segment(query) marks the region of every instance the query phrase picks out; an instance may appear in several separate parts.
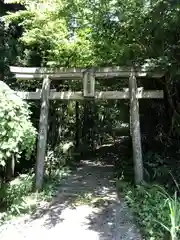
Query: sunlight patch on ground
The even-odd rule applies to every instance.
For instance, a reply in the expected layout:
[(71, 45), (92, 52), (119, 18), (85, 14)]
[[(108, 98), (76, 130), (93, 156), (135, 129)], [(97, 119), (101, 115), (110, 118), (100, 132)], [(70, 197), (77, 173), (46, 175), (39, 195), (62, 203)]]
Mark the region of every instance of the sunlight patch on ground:
[(67, 208), (63, 210), (60, 217), (61, 217), (62, 221), (56, 225), (56, 227), (52, 232), (53, 236), (54, 235), (61, 233), (61, 237), (63, 237), (63, 239), (72, 239), (75, 237), (73, 236), (78, 236), (78, 240), (99, 240), (100, 238), (99, 233), (94, 230), (90, 229), (91, 222), (90, 217), (94, 214), (99, 212), (99, 209), (88, 205), (80, 205), (73, 209), (71, 208)]

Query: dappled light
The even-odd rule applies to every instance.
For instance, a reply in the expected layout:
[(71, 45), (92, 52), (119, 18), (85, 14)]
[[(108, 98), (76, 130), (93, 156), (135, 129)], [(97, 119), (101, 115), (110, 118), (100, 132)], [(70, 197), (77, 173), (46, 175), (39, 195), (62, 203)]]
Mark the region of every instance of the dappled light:
[[(43, 206), (38, 207), (37, 211), (33, 214), (24, 222), (22, 221), (20, 232), (19, 239), (23, 238), (24, 235), (33, 238), (35, 233), (30, 231), (31, 227), (38, 232), (39, 231), (46, 232), (48, 229), (47, 236), (44, 235), (44, 239), (48, 239), (48, 236), (54, 237), (59, 234), (67, 239), (71, 239), (73, 237), (83, 240), (85, 238), (91, 240), (131, 239), (141, 239), (138, 231), (133, 223), (132, 217), (123, 199), (119, 201), (116, 191), (113, 168), (112, 166), (104, 165), (85, 160), (81, 162), (81, 166), (77, 168), (77, 170), (72, 171), (70, 175), (63, 180), (61, 182), (58, 188), (57, 195), (53, 198), (51, 202)], [(17, 231), (12, 229), (10, 234), (8, 231), (5, 238), (1, 238), (4, 240), (11, 236), (12, 232)]]
[(179, 39), (180, 27), (180, 1), (156, 0), (147, 1), (137, 0), (97, 0), (93, 1), (85, 0), (0, 0), (0, 240), (17, 239), (48, 239), (52, 238), (86, 240), (180, 240), (180, 175), (179, 171), (180, 159), (180, 43)]

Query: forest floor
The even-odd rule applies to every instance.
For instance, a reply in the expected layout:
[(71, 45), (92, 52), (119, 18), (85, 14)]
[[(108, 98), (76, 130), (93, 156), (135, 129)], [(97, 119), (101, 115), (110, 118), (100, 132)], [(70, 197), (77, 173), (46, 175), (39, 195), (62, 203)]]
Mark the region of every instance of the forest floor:
[(62, 181), (57, 194), (51, 202), (40, 206), (34, 214), (24, 216), (8, 222), (4, 225), (0, 227), (0, 240), (6, 240), (13, 239), (24, 240), (41, 239), (45, 240), (54, 239), (59, 239), (70, 240), (70, 239), (85, 240), (140, 240), (141, 238), (139, 231), (133, 222), (132, 216), (123, 199), (118, 197), (115, 184), (113, 166), (106, 164), (92, 162), (87, 160), (82, 162), (78, 168), (72, 172), (70, 176)]

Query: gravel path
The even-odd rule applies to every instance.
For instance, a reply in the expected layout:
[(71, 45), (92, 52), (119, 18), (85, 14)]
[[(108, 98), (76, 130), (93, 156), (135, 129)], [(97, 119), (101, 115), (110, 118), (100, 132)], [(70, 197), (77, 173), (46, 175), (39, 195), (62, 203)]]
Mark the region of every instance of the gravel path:
[(57, 195), (50, 204), (40, 208), (38, 210), (33, 216), (27, 216), (12, 221), (0, 228), (0, 240), (7, 240), (11, 239), (18, 240), (37, 240), (41, 239), (46, 240), (52, 239), (71, 240), (69, 239), (78, 240), (142, 240), (136, 226), (132, 223), (132, 218), (126, 205), (123, 200), (119, 200), (116, 193), (116, 189), (114, 185), (113, 176), (113, 168), (110, 166), (103, 166), (99, 164), (94, 164), (90, 162), (83, 162), (82, 166), (72, 173), (70, 177), (63, 182), (62, 182)]

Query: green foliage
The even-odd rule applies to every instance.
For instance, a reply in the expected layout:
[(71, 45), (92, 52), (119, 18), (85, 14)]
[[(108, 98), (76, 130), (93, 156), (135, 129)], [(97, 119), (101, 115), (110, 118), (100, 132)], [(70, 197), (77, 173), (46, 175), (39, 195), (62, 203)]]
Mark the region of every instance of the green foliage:
[(58, 188), (62, 180), (67, 177), (70, 173), (70, 170), (68, 166), (64, 166), (63, 168), (62, 166), (60, 167), (55, 169), (51, 171), (51, 175), (50, 176), (46, 174), (45, 173), (43, 186), (42, 190), (37, 197), (37, 200), (38, 202), (43, 200), (44, 201), (51, 201), (53, 196), (55, 196), (57, 193)]
[(179, 57), (179, 39), (178, 37), (180, 17), (179, 16), (180, 6), (178, 1), (159, 0), (150, 2), (139, 0), (108, 0), (104, 1), (72, 0), (55, 0), (51, 1), (41, 0), (32, 1), (7, 0), (7, 2), (20, 3), (25, 6), (25, 10), (22, 10), (8, 14), (6, 17), (6, 23), (12, 23), (21, 26), (24, 30), (20, 40), (26, 49), (26, 53), (38, 49), (42, 59), (41, 65), (62, 66), (80, 66), (126, 64), (128, 65), (134, 62), (152, 62), (157, 66), (171, 69), (178, 65)]
[(68, 168), (62, 168), (52, 172), (50, 176), (45, 175), (45, 179), (42, 190), (39, 194), (33, 192), (32, 189), (34, 181), (34, 174), (23, 174), (19, 176), (14, 180), (6, 184), (2, 184), (0, 190), (0, 207), (1, 205), (0, 221), (2, 224), (6, 220), (12, 217), (22, 214), (26, 213), (30, 213), (35, 210), (35, 209), (41, 201), (50, 201), (55, 194), (56, 194), (58, 185), (63, 178), (67, 176), (69, 172)]
[[(56, 1), (51, 1), (51, 3), (44, 1), (35, 1), (22, 1), (22, 3), (26, 8), (26, 10), (22, 10), (11, 14), (6, 17), (6, 22), (16, 23), (24, 28), (23, 36), (19, 39), (24, 45), (27, 50), (25, 53), (29, 55), (28, 50), (31, 49), (38, 48), (40, 52), (42, 60), (41, 64), (44, 65), (54, 66), (58, 65), (65, 66), (82, 66), (89, 65), (89, 61), (93, 63), (91, 43), (87, 36), (90, 32), (90, 28), (81, 23), (82, 19), (78, 24), (78, 27), (76, 27), (72, 20), (74, 17), (78, 19), (80, 14), (82, 15), (81, 10), (83, 10), (81, 5), (81, 9), (77, 8), (80, 2), (75, 3), (74, 4), (72, 0), (72, 7), (68, 2), (60, 0)], [(76, 41), (70, 39), (73, 31), (76, 36)], [(72, 12), (72, 10), (76, 10), (76, 12)], [(16, 0), (11, 2), (17, 2)]]
[(56, 147), (52, 150), (48, 149), (45, 160), (45, 172), (48, 176), (52, 177), (50, 176), (59, 169), (63, 168), (61, 167), (70, 166), (73, 162), (73, 143), (71, 142), (67, 142), (69, 143), (65, 143), (59, 144), (57, 143)]
[[(9, 215), (16, 215), (27, 211), (27, 207), (28, 207), (24, 197), (28, 195), (32, 190), (33, 175), (28, 175), (22, 174), (14, 180), (9, 183), (5, 184), (4, 183), (1, 185), (0, 194), (0, 200), (1, 206), (4, 206)], [(3, 217), (7, 214), (3, 213), (1, 217)]]
[(34, 147), (36, 136), (36, 131), (32, 124), (30, 120), (30, 116), (27, 104), (14, 94), (8, 94), (0, 90), (0, 165), (5, 166), (8, 159), (14, 157), (17, 159), (21, 157), (21, 153), (24, 152), (26, 153), (27, 160), (30, 156)]
[(146, 181), (147, 179), (149, 183), (150, 182), (154, 181), (158, 182), (164, 179), (167, 184), (169, 183), (167, 182), (166, 182), (169, 178), (169, 171), (166, 165), (165, 157), (164, 157), (157, 153), (151, 152), (153, 151), (148, 151), (144, 156), (144, 169), (146, 177)]
[(169, 227), (163, 223), (162, 222), (158, 222), (169, 232), (170, 232), (171, 238), (173, 240), (177, 240), (180, 235), (179, 233), (180, 229), (180, 204), (179, 200), (177, 196), (177, 192), (175, 192), (173, 197), (171, 197), (166, 191), (164, 194), (166, 198), (169, 208), (169, 212), (171, 226)]
[(176, 239), (176, 240), (180, 238), (179, 232), (180, 220), (179, 215), (180, 217), (180, 202), (177, 196), (176, 192), (174, 196), (170, 196), (167, 192), (163, 187), (155, 186), (144, 187), (142, 186), (138, 186), (134, 188), (127, 183), (124, 183), (119, 181), (117, 185), (119, 190), (124, 192), (127, 202), (131, 208), (134, 213), (136, 219), (141, 228), (142, 232), (147, 240), (158, 240), (169, 239), (169, 234), (172, 240)]

